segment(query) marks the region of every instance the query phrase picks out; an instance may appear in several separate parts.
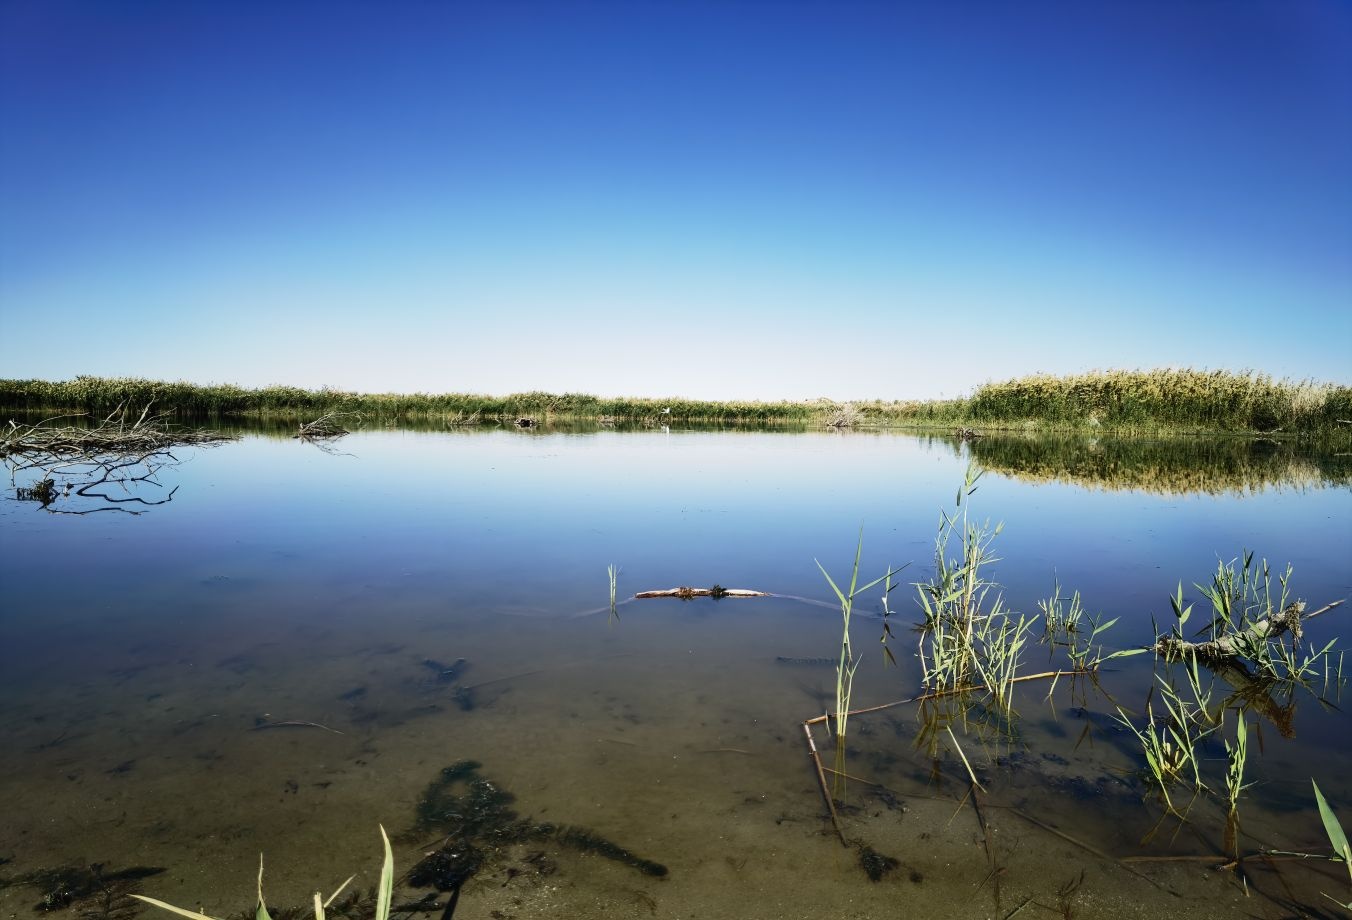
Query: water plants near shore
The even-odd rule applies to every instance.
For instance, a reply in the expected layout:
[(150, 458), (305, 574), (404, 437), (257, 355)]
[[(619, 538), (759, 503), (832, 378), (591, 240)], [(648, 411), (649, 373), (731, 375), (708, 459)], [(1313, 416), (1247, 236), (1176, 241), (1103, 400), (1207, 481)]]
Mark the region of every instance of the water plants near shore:
[[(1263, 751), (1262, 722), (1267, 721), (1284, 737), (1292, 736), (1291, 719), (1299, 695), (1321, 705), (1332, 705), (1344, 685), (1340, 657), (1335, 658), (1336, 639), (1301, 648), (1302, 623), (1340, 605), (1337, 600), (1304, 617), (1304, 603), (1292, 601), (1291, 567), (1278, 574), (1251, 552), (1217, 566), (1209, 584), (1195, 586), (1212, 607), (1198, 642), (1188, 640), (1193, 604), (1186, 602), (1181, 584), (1169, 600), (1175, 622), (1148, 646), (1105, 651), (1102, 639), (1118, 620), (1088, 615), (1078, 591), (1065, 599), (1058, 583), (1051, 598), (1039, 603), (1043, 642), (1070, 659), (1064, 668), (1035, 674), (1020, 673), (1024, 647), (1031, 641), (1035, 620), (1012, 612), (985, 571), (995, 560), (991, 546), (1003, 527), (970, 521), (967, 507), (983, 471), (970, 465), (957, 498), (958, 512), (942, 514), (932, 577), (918, 584), (920, 695), (846, 712), (844, 716), (860, 718), (907, 706), (915, 707), (914, 748), (929, 762), (931, 787), (964, 780), (969, 787), (958, 808), (970, 801), (981, 829), (992, 879), (1004, 871), (991, 838), (991, 807), (1006, 809), (1108, 861), (1113, 858), (992, 793), (994, 779), (1029, 752), (1020, 724), (1032, 713), (1015, 709), (1016, 690), (1027, 681), (1049, 681), (1051, 688), (1039, 705), (1052, 705), (1058, 678), (1069, 675), (1077, 711), (1107, 713), (1135, 742), (1136, 765), (1127, 775), (1150, 813), (1155, 801), (1161, 806), (1140, 845), (1148, 848), (1165, 826), (1173, 840), (1185, 826), (1202, 840), (1213, 839), (1219, 865), (1231, 872), (1247, 894), (1254, 867), (1272, 868), (1273, 846), (1242, 829), (1241, 802), (1256, 781), (1250, 777), (1251, 730)], [(811, 731), (816, 724), (843, 724), (839, 688), (836, 713), (806, 719), (803, 726), (833, 830), (843, 845), (861, 850), (861, 864), (873, 882), (881, 877), (878, 848), (876, 824), (864, 809), (851, 811), (839, 782), (828, 788), (826, 773), (896, 796), (870, 772), (862, 751), (850, 751), (838, 727), (836, 764), (824, 767)], [(1143, 706), (1135, 713), (1118, 700), (1131, 689), (1100, 684), (1106, 662), (1145, 653), (1157, 658)], [(839, 676), (847, 676), (845, 706), (860, 663), (849, 651), (847, 632)], [(897, 757), (873, 751), (871, 763), (890, 765)], [(961, 552), (950, 559), (949, 542), (956, 536)], [(1217, 778), (1211, 762), (1222, 760), (1225, 772)], [(1321, 798), (1320, 809), (1329, 828), (1329, 811)], [(1146, 853), (1133, 860), (1173, 858)], [(998, 884), (994, 887), (995, 907), (1002, 910)], [(885, 603), (881, 615), (887, 623), (893, 613)], [(1091, 736), (1089, 721), (1079, 741)], [(1330, 828), (1336, 852), (1341, 844)]]

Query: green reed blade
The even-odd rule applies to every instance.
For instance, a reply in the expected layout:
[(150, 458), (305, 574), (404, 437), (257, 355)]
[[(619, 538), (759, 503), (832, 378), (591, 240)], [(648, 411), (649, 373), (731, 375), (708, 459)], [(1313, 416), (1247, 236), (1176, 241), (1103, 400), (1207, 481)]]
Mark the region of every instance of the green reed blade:
[(216, 919), (202, 913), (183, 909), (152, 897), (138, 894), (130, 894), (131, 897), (152, 905), (179, 915), (190, 920), (214, 920)]
[[(1326, 833), (1335, 852), (1344, 855), (1349, 849), (1349, 844), (1341, 824), (1323, 796), (1316, 782), (1312, 779), (1312, 783), (1318, 808)], [(1348, 863), (1349, 872), (1352, 876), (1352, 863)]]
[(384, 858), (377, 895), (377, 904), (375, 916), (375, 920), (388, 920), (391, 908), (394, 873), (394, 862), (390, 842), (382, 824), (380, 829), (384, 850)]
[(257, 882), (257, 897), (256, 920), (272, 920), (265, 905), (262, 886), (263, 872), (264, 871), (262, 854), (260, 852), (260, 863)]
[(348, 885), (357, 877), (353, 875), (346, 880), (324, 901), (323, 906), (326, 907), (330, 906)]

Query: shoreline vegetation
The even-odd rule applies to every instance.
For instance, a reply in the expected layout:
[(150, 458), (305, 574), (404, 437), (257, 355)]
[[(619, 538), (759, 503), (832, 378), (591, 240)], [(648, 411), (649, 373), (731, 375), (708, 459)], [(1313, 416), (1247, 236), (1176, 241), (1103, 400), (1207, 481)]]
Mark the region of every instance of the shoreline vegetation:
[(250, 389), (228, 384), (201, 385), (140, 379), (80, 376), (68, 381), (0, 379), (0, 409), (34, 412), (108, 413), (122, 406), (148, 406), (178, 418), (305, 419), (332, 412), (359, 413), (369, 421), (437, 421), (450, 425), (519, 424), (526, 427), (553, 422), (592, 421), (602, 425), (659, 425), (679, 422), (853, 428), (963, 429), (1001, 431), (1083, 431), (1321, 435), (1352, 432), (1352, 385), (1283, 380), (1256, 373), (1176, 369), (1145, 371), (1099, 371), (1067, 376), (1035, 375), (979, 386), (970, 396), (947, 400), (839, 402), (827, 399), (797, 402), (729, 402), (647, 398), (604, 398), (584, 394), (531, 392), (499, 396), (468, 394), (365, 394), (326, 388), (316, 390), (279, 386)]

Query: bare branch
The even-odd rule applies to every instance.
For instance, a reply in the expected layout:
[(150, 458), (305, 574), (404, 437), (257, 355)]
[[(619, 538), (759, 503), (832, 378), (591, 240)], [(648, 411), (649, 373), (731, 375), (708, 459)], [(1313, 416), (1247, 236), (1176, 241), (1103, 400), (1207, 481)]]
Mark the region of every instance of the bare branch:
[[(57, 425), (53, 423), (86, 416), (56, 416), (27, 426), (12, 421), (0, 437), (0, 459), (8, 469), (18, 500), (39, 502), (42, 508), (52, 513), (85, 514), (106, 510), (140, 513), (124, 505), (153, 506), (171, 501), (176, 488), (162, 499), (152, 500), (135, 495), (133, 490), (145, 485), (164, 488), (156, 477), (160, 469), (180, 462), (171, 449), (179, 445), (209, 446), (235, 438), (215, 432), (175, 428), (168, 424), (165, 414), (151, 416), (149, 403), (132, 423), (124, 404), (93, 426)], [(56, 504), (62, 500), (73, 502), (77, 497), (103, 502), (98, 508), (74, 508)], [(34, 484), (19, 488), (16, 482), (17, 474), (38, 471)], [(113, 497), (108, 490), (119, 487), (127, 497)]]

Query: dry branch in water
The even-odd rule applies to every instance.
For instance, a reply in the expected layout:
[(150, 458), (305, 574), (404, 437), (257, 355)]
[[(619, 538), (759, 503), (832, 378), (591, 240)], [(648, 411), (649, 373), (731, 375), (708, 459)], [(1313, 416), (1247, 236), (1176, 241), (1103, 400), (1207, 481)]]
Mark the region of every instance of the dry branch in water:
[(12, 470), (17, 457), (21, 469), (47, 466), (69, 460), (99, 456), (168, 450), (176, 446), (209, 444), (236, 439), (232, 436), (209, 431), (177, 429), (165, 423), (165, 415), (150, 416), (148, 405), (136, 421), (129, 423), (125, 409), (120, 407), (94, 427), (54, 426), (54, 422), (75, 418), (84, 418), (83, 414), (52, 417), (31, 425), (24, 425), (11, 420), (0, 444), (0, 458), (10, 463)]
[[(212, 431), (179, 429), (169, 425), (164, 414), (151, 417), (149, 404), (133, 422), (123, 405), (94, 426), (55, 425), (84, 415), (56, 416), (31, 425), (10, 421), (0, 440), (0, 458), (7, 466), (19, 500), (36, 501), (53, 513), (84, 514), (105, 510), (139, 513), (126, 505), (161, 505), (172, 499), (175, 489), (159, 500), (149, 500), (132, 491), (143, 486), (163, 488), (155, 476), (163, 467), (178, 464), (171, 450), (182, 445), (207, 446), (235, 438)], [(97, 507), (77, 509), (52, 507), (58, 500), (78, 497), (103, 502)], [(18, 487), (14, 480), (19, 474), (37, 471), (36, 479), (31, 486)], [(120, 488), (121, 496), (109, 494)]]
[(1290, 604), (1282, 612), (1258, 620), (1243, 631), (1233, 633), (1205, 642), (1192, 642), (1173, 636), (1162, 636), (1155, 645), (1154, 652), (1168, 660), (1177, 660), (1193, 654), (1201, 661), (1217, 662), (1244, 656), (1246, 650), (1290, 632), (1298, 643), (1302, 634), (1302, 623), (1318, 616), (1342, 604), (1342, 599), (1331, 603), (1308, 615), (1304, 614), (1305, 603), (1300, 601)]
[(293, 437), (305, 443), (311, 444), (328, 454), (338, 454), (337, 450), (332, 446), (333, 442), (349, 434), (349, 430), (340, 423), (341, 419), (350, 418), (359, 423), (363, 417), (357, 412), (334, 412), (323, 415), (312, 421), (300, 424), (298, 431)]
[(711, 597), (715, 599), (726, 597), (767, 597), (772, 595), (766, 592), (743, 589), (727, 589), (715, 584), (710, 588), (679, 587), (670, 589), (645, 591), (637, 593), (633, 596), (638, 599), (665, 597), (676, 597), (684, 600), (699, 597)]
[(340, 423), (340, 419), (351, 418), (358, 422), (362, 421), (360, 413), (340, 412), (326, 414), (312, 421), (300, 424), (298, 432), (294, 437), (298, 439), (312, 441), (337, 439), (349, 434), (349, 430)]

